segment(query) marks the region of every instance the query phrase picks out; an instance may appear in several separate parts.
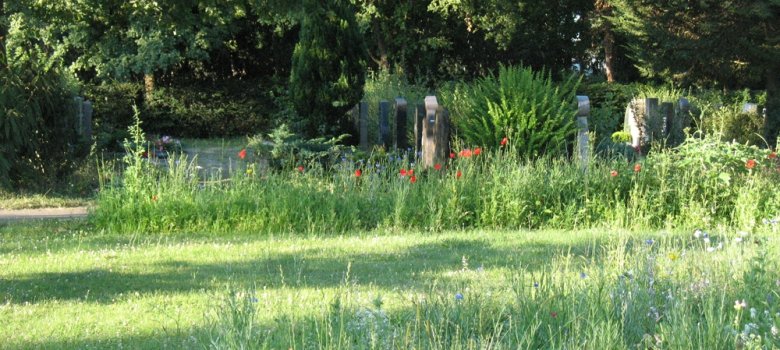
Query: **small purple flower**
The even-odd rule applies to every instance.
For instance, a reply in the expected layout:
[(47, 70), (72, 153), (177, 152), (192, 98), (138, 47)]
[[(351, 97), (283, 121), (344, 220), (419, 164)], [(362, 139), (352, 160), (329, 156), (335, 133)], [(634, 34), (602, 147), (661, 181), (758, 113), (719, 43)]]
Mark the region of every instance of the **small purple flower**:
[(539, 284), (538, 282), (534, 282), (533, 285), (534, 288), (539, 288)]
[(648, 239), (644, 242), (648, 245), (652, 245), (656, 242), (652, 239)]
[(587, 276), (588, 275), (584, 272), (582, 272), (581, 271), (580, 276), (581, 279), (585, 279)]
[(250, 302), (255, 303), (259, 302), (257, 301), (259, 300), (255, 297), (253, 296), (249, 298)]
[(455, 295), (455, 299), (458, 300), (463, 300), (464, 296), (460, 293), (458, 293)]

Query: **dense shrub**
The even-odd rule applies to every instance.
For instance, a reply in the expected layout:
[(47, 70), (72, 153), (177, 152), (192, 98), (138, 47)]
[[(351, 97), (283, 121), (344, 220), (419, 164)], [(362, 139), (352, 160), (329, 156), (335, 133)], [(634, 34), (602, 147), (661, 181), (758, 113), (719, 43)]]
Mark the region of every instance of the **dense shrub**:
[(290, 86), (291, 98), (297, 112), (305, 120), (302, 132), (306, 137), (335, 136), (354, 133), (353, 125), (346, 114), (360, 99), (365, 81), (366, 58), (364, 41), (355, 17), (355, 9), (349, 2), (343, 1), (322, 2), (315, 0), (307, 0), (302, 3), (306, 14), (302, 20), (299, 40), (293, 53)]
[(96, 85), (85, 85), (84, 90), (85, 98), (93, 102), (93, 132), (99, 149), (118, 149), (121, 145), (121, 141), (128, 137), (127, 129), (133, 122), (133, 106), (142, 105), (142, 85), (138, 84), (113, 82)]
[(67, 79), (56, 60), (52, 61), (38, 48), (34, 46), (17, 49), (7, 67), (0, 69), (0, 184), (16, 189), (47, 189), (72, 170), (79, 158), (88, 152), (87, 142), (77, 134), (74, 98), (74, 85)]
[(271, 92), (264, 88), (269, 83), (261, 81), (243, 81), (235, 80), (209, 84), (202, 82), (175, 81), (168, 85), (158, 87), (149, 101), (143, 101), (143, 86), (139, 83), (112, 83), (86, 86), (85, 96), (93, 101), (94, 113), (95, 131), (99, 147), (120, 147), (122, 140), (128, 136), (126, 130), (133, 122), (133, 106), (139, 106), (144, 126), (150, 134), (164, 134), (179, 137), (222, 137), (252, 135), (271, 128), (274, 111), (277, 107)]
[(170, 87), (160, 87), (156, 89), (151, 100), (145, 102), (142, 119), (148, 133), (159, 133), (183, 137), (218, 137), (250, 135), (270, 128), (271, 124), (270, 116), (273, 103), (259, 81), (231, 81), (211, 86), (201, 83), (178, 82)]
[(471, 83), (458, 84), (453, 90), (442, 92), (444, 105), (450, 108), (452, 121), (456, 128), (457, 135), (469, 144), (484, 146), (497, 146), (505, 136), (508, 140), (506, 147), (522, 157), (534, 157), (545, 154), (562, 154), (573, 139), (576, 108), (574, 104), (576, 91), (579, 84), (578, 77), (571, 75), (561, 83), (553, 82), (549, 74), (542, 72), (534, 72), (527, 68), (502, 66), (499, 70), (498, 74), (479, 79)]

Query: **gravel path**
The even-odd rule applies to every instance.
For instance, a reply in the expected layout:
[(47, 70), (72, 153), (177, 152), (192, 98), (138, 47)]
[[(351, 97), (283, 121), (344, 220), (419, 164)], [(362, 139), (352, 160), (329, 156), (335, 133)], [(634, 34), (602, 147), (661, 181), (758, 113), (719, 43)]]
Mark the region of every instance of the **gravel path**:
[(75, 207), (71, 208), (49, 208), (33, 209), (11, 210), (0, 210), (0, 221), (36, 220), (41, 219), (77, 219), (86, 217), (88, 209), (87, 207)]

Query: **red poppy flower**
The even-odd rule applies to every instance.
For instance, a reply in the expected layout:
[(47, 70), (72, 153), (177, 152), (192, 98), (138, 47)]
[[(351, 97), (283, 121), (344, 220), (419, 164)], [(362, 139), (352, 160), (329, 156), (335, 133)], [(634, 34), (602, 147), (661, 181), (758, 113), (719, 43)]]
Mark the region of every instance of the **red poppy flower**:
[(412, 175), (410, 177), (410, 183), (414, 184), (417, 181), (416, 176)]
[(776, 159), (777, 157), (777, 153), (775, 152), (771, 152), (768, 156), (769, 159)]
[(508, 138), (506, 137), (505, 137), (500, 141), (500, 145), (502, 146), (506, 146), (508, 142)]
[(363, 174), (362, 173), (361, 169), (356, 169), (354, 173), (355, 175), (355, 177), (359, 177)]
[(756, 161), (753, 159), (749, 159), (745, 164), (746, 168), (749, 169), (753, 169), (756, 165)]
[(298, 165), (297, 170), (302, 173), (304, 171), (304, 167), (303, 166), (299, 166)]
[(242, 149), (242, 150), (238, 152), (238, 157), (241, 159), (245, 159), (245, 158), (247, 154), (247, 153), (246, 149)]
[(456, 178), (459, 178), (457, 179), (461, 178), (462, 174), (462, 173), (459, 169), (456, 173)]
[(638, 164), (635, 164), (634, 168), (634, 172), (636, 173), (640, 172), (642, 167), (641, 168), (641, 164), (637, 163)]
[(465, 149), (460, 152), (459, 156), (464, 158), (468, 158), (472, 156), (472, 151), (469, 149)]
[(611, 178), (612, 177), (616, 177), (618, 176), (618, 172), (616, 170), (612, 170), (610, 173)]
[(454, 152), (450, 152), (449, 157), (451, 159), (455, 159), (456, 155)]
[(441, 170), (442, 166), (442, 165), (438, 163), (434, 165), (434, 169), (438, 171)]
[(407, 172), (407, 175), (410, 176), (414, 176), (414, 171), (413, 169), (409, 169)]
[(400, 171), (400, 175), (403, 177), (405, 177), (407, 174), (407, 170), (405, 169), (401, 169)]
[(476, 156), (480, 154), (481, 154), (481, 148), (477, 147), (479, 148), (475, 148), (473, 154)]

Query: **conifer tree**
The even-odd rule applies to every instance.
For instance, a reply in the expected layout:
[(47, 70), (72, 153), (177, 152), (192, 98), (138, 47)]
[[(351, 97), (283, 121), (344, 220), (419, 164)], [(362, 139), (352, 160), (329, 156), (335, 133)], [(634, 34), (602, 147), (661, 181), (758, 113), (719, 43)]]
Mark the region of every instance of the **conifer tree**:
[(355, 10), (349, 2), (344, 0), (321, 2), (317, 0), (305, 0), (299, 39), (293, 54), (290, 92), (296, 111), (304, 120), (302, 131), (308, 136), (334, 136), (353, 132), (352, 124), (345, 113), (360, 101), (365, 82), (366, 54), (364, 41), (355, 19)]

